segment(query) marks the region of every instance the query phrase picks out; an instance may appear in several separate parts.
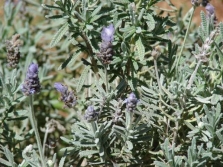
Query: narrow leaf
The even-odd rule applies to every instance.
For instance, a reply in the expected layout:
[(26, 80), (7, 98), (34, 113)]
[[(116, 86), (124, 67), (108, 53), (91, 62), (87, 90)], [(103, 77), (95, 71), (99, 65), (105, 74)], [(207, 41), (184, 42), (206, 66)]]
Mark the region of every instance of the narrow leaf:
[(50, 47), (54, 47), (61, 39), (66, 32), (67, 32), (69, 27), (68, 28), (68, 23), (65, 23), (54, 36), (50, 44)]
[(136, 49), (137, 49), (140, 61), (143, 61), (145, 53), (145, 48), (143, 44), (142, 43), (141, 38), (139, 38), (136, 42)]
[(79, 79), (78, 85), (77, 86), (76, 91), (79, 92), (83, 86), (86, 78), (88, 74), (89, 69), (90, 71), (91, 66), (85, 66), (85, 68), (82, 73)]

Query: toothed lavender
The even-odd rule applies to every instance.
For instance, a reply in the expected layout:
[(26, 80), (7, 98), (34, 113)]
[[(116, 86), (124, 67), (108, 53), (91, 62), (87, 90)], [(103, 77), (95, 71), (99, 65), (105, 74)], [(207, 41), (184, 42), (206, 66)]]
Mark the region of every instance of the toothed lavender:
[(70, 108), (75, 106), (77, 102), (76, 100), (77, 100), (76, 96), (75, 96), (73, 91), (69, 91), (67, 86), (64, 85), (60, 83), (55, 83), (54, 86), (61, 95), (60, 100), (64, 102), (65, 103), (65, 107), (66, 107)]
[(129, 96), (124, 102), (125, 104), (126, 102), (127, 111), (130, 111), (131, 112), (135, 110), (136, 106), (139, 101), (136, 97), (136, 95), (132, 92)]
[(23, 93), (27, 96), (32, 95), (30, 94), (35, 94), (39, 92), (40, 92), (40, 88), (41, 88), (38, 75), (38, 65), (34, 63), (31, 63), (28, 68), (26, 75), (26, 77), (21, 89)]
[(87, 120), (89, 122), (95, 121), (98, 117), (98, 113), (94, 108), (94, 106), (88, 106), (87, 110), (86, 111), (84, 116), (85, 120)]
[(104, 27), (101, 33), (102, 42), (100, 46), (100, 53), (97, 54), (97, 55), (104, 65), (105, 64), (110, 64), (112, 60), (113, 55), (112, 42), (114, 38), (114, 34), (115, 30), (113, 25), (111, 23), (108, 27)]

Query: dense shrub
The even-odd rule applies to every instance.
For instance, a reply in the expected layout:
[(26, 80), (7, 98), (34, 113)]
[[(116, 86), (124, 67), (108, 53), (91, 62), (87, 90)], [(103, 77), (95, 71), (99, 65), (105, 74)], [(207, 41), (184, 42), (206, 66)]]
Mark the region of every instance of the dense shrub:
[[(32, 166), (38, 167), (69, 166), (149, 166), (172, 167), (223, 166), (223, 130), (222, 103), (223, 82), (222, 78), (223, 70), (223, 24), (217, 21), (214, 8), (209, 1), (191, 0), (192, 8), (184, 15), (168, 0), (169, 9), (161, 9), (156, 5), (159, 0), (57, 0), (53, 1), (45, 0), (6, 1), (4, 7), (4, 20), (0, 22), (0, 64), (0, 160), (1, 166), (17, 166), (21, 167)], [(192, 18), (196, 9), (200, 4), (206, 8), (201, 13), (201, 23), (199, 27), (192, 23)], [(161, 14), (168, 12), (166, 16)]]

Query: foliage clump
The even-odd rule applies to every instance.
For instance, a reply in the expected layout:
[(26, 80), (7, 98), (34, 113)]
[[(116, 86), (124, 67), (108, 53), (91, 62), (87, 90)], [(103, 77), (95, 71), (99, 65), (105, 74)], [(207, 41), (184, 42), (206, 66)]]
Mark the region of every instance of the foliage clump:
[[(174, 6), (169, 0), (164, 0), (169, 4), (170, 10), (157, 7), (158, 0), (105, 0), (101, 1), (85, 0), (58, 0), (52, 1), (35, 0), (31, 1), (6, 1), (4, 8), (4, 21), (0, 22), (0, 64), (0, 163), (4, 166), (34, 167), (73, 166), (154, 166), (162, 167), (201, 166), (223, 166), (223, 118), (222, 114), (223, 94), (222, 72), (223, 54), (223, 23), (218, 22), (214, 8), (210, 2), (206, 0), (201, 1), (191, 0), (191, 7), (183, 19), (181, 11)], [(198, 27), (192, 21), (195, 9), (200, 5), (204, 6), (205, 11), (200, 12), (201, 22)], [(163, 16), (163, 12), (167, 12), (168, 16)]]

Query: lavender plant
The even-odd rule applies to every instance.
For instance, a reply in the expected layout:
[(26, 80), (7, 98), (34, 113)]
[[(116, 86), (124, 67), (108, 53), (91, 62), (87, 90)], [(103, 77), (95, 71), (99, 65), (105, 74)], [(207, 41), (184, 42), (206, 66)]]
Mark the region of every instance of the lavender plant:
[[(215, 9), (209, 1), (205, 0), (200, 1), (192, 0), (190, 9), (183, 19), (180, 12), (170, 1), (166, 0), (170, 7), (168, 10), (160, 8), (156, 5), (158, 0), (133, 1), (127, 0), (106, 0), (102, 1), (82, 0), (60, 0), (52, 1), (35, 0), (22, 2), (7, 1), (4, 7), (5, 12), (4, 21), (0, 25), (0, 32), (2, 39), (0, 43), (0, 105), (0, 163), (4, 166), (36, 167), (71, 166), (158, 166), (162, 167), (193, 166), (222, 166), (222, 147), (223, 143), (222, 112), (222, 70), (223, 56), (222, 52), (223, 30), (223, 24), (219, 23), (215, 13)], [(201, 5), (205, 8), (201, 13), (201, 22), (199, 28), (191, 21), (196, 9)], [(160, 16), (164, 11), (171, 12), (171, 16)]]

